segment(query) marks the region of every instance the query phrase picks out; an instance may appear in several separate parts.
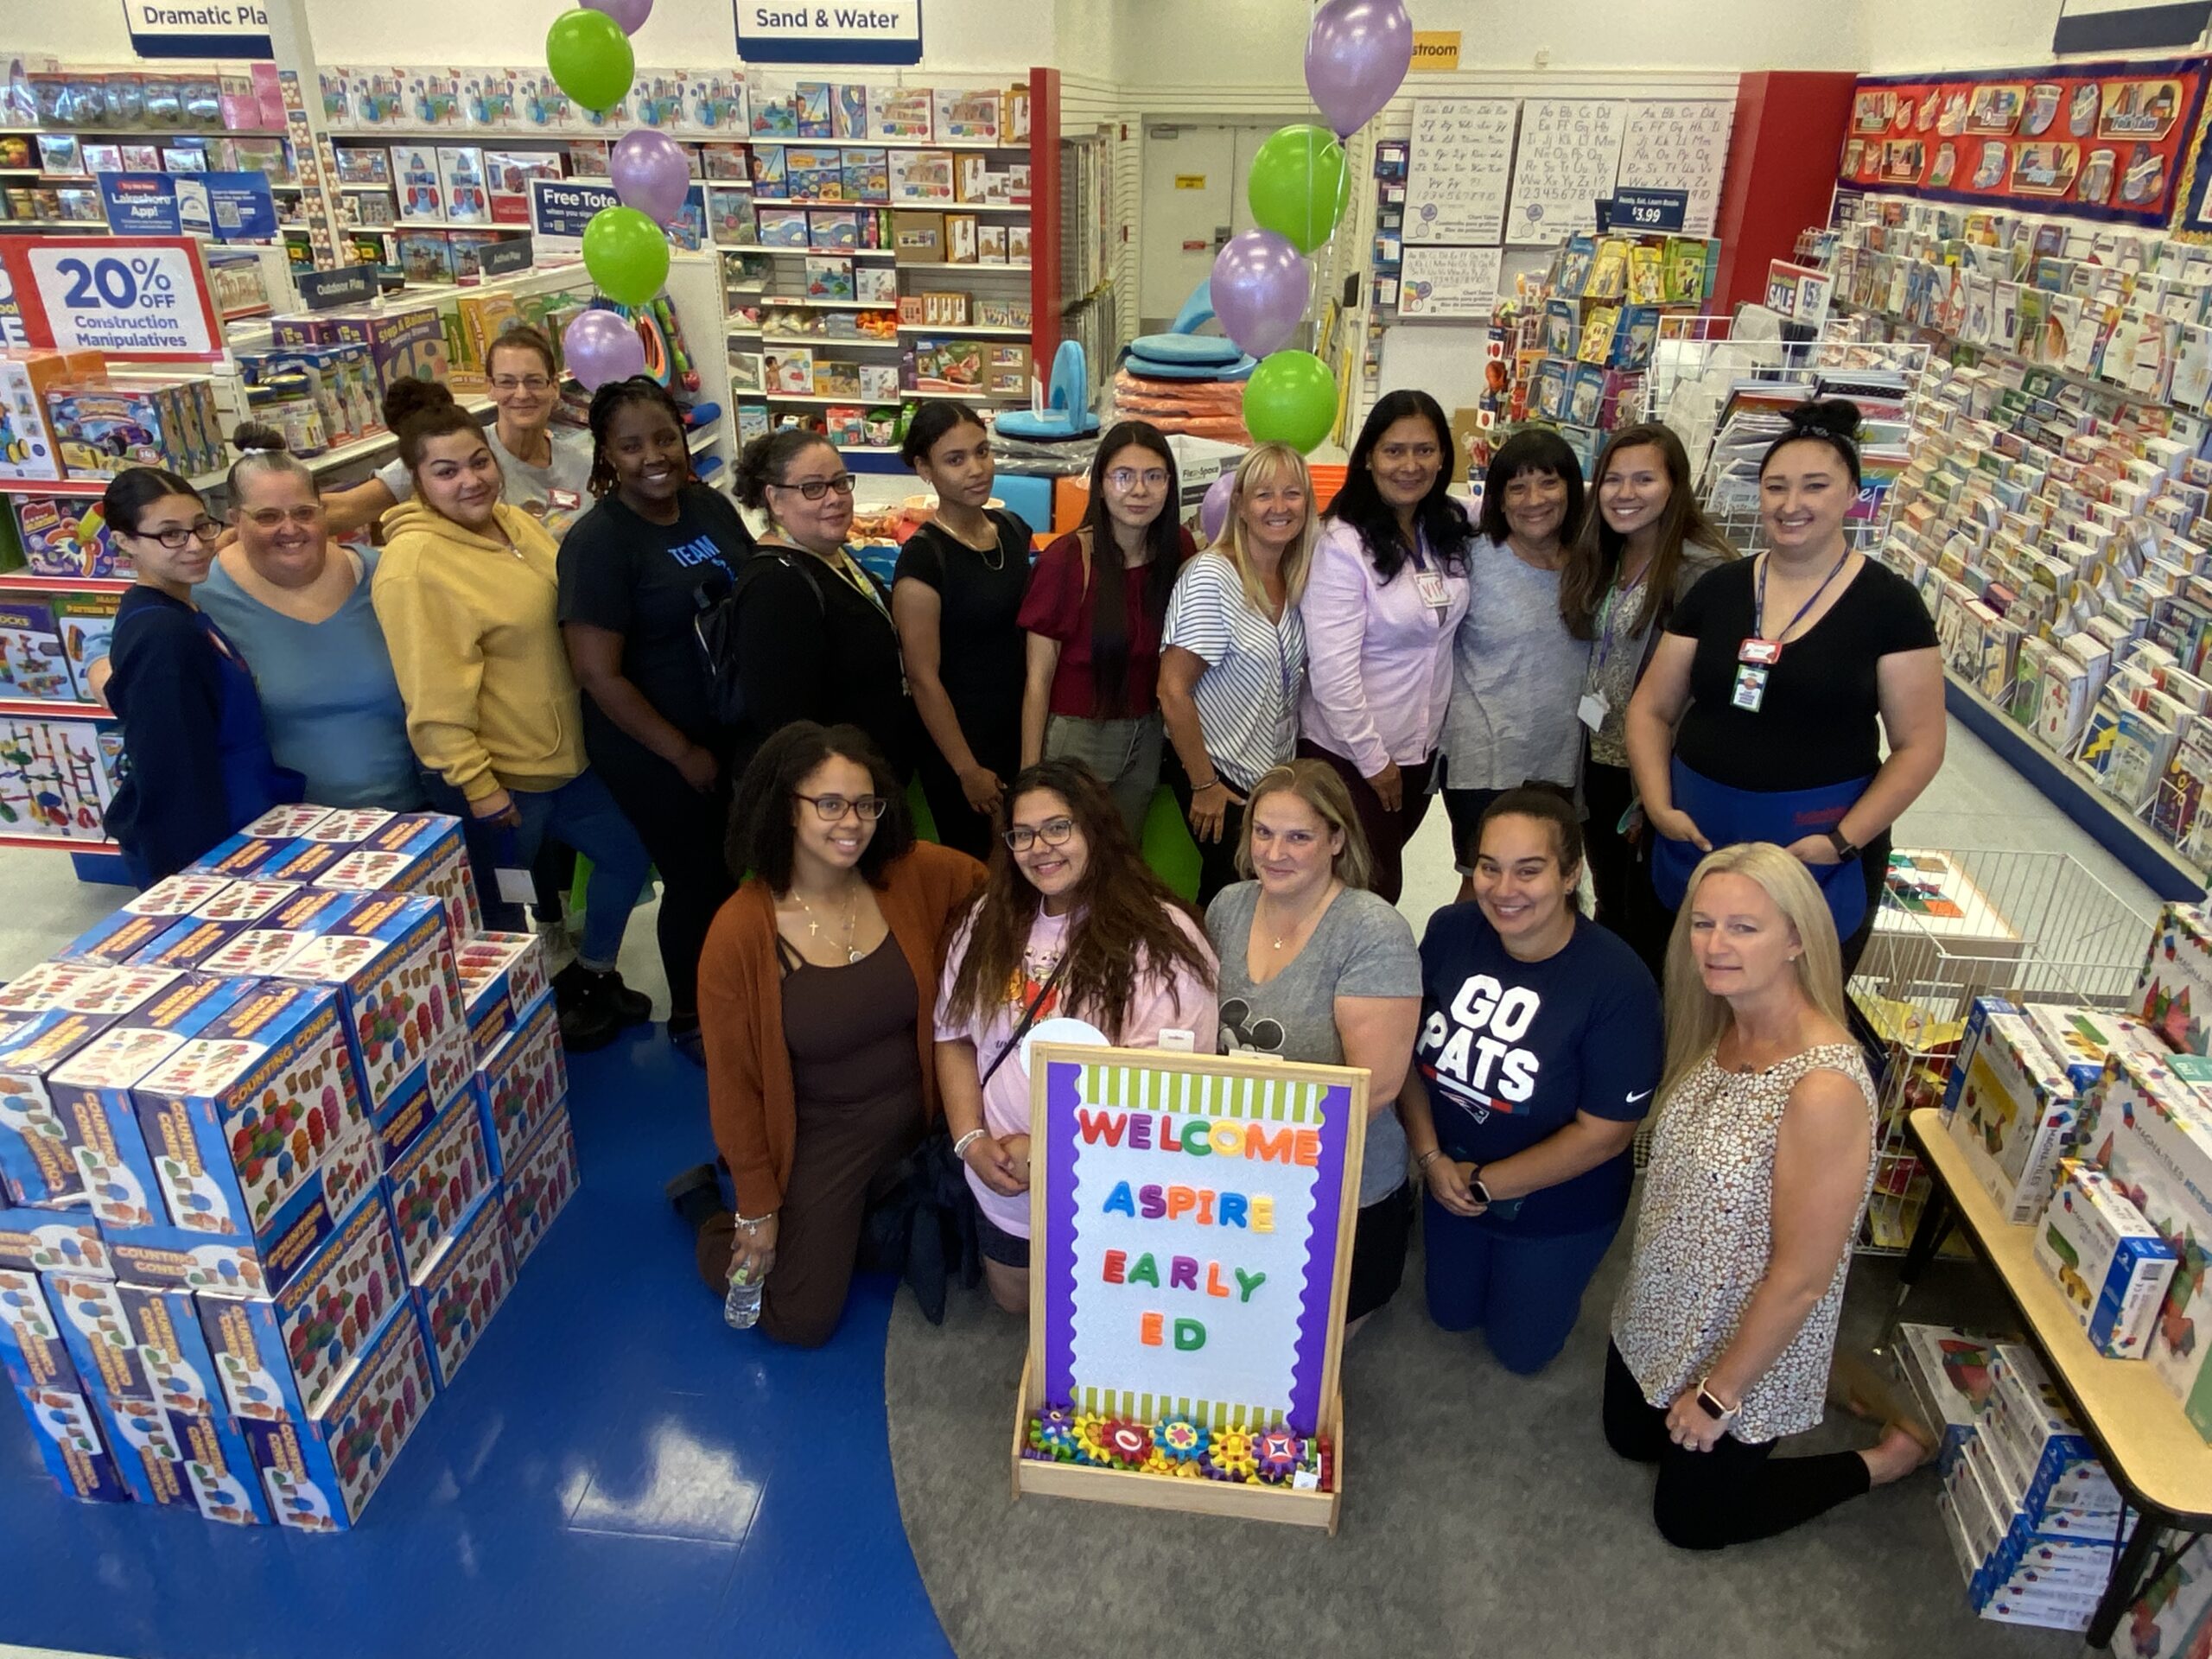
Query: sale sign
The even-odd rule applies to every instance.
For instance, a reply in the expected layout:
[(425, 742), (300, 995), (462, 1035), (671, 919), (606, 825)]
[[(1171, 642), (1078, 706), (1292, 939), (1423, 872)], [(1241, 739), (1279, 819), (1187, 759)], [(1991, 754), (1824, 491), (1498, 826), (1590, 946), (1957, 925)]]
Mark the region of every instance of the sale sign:
[(219, 322), (196, 238), (0, 237), (0, 263), (5, 266), (29, 341), (33, 346), (67, 350), (92, 349), (126, 362), (219, 361), (225, 353)]

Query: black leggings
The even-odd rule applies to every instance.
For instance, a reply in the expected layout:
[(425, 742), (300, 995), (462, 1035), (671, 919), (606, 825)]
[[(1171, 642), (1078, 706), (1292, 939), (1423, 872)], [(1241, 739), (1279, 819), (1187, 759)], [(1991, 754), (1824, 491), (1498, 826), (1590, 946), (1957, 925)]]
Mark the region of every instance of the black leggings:
[(1603, 1429), (1612, 1449), (1625, 1459), (1659, 1465), (1652, 1507), (1657, 1529), (1669, 1543), (1687, 1549), (1713, 1550), (1783, 1533), (1871, 1489), (1869, 1466), (1856, 1452), (1770, 1459), (1775, 1443), (1747, 1444), (1725, 1433), (1709, 1452), (1695, 1452), (1675, 1445), (1667, 1434), (1665, 1409), (1649, 1405), (1617, 1348), (1609, 1344), (1603, 1401)]
[(693, 790), (673, 766), (629, 738), (594, 721), (587, 728), (587, 748), (591, 763), (635, 830), (662, 880), (664, 891), (658, 914), (658, 942), (670, 988), (671, 1021), (696, 1021), (697, 1012), (697, 967), (707, 934), (718, 909), (736, 888), (725, 855), (731, 780), (727, 765), (714, 791)]
[[(1219, 838), (1212, 842), (1199, 841), (1194, 830), (1191, 835), (1199, 859), (1199, 877), (1196, 901), (1202, 912), (1223, 889), (1244, 879), (1236, 870), (1236, 853), (1244, 833), (1245, 804), (1226, 802)], [(1192, 792), (1189, 776), (1170, 743), (1163, 758), (1162, 780), (1169, 785), (1187, 831)], [(1224, 785), (1229, 780), (1217, 772)]]

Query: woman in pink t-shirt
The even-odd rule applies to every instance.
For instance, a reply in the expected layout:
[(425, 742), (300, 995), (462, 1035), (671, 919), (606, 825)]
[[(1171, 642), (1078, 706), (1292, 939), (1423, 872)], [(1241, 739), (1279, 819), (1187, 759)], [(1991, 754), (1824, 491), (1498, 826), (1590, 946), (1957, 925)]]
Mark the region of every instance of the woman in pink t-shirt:
[(1079, 761), (1048, 760), (1021, 772), (1002, 798), (998, 822), (1005, 850), (994, 852), (988, 883), (954, 931), (938, 994), (937, 1068), (946, 1123), (976, 1201), (987, 1282), (998, 1306), (1017, 1314), (1028, 1308), (1030, 1086), (1023, 1039), (1050, 1022), (1049, 1039), (1142, 1048), (1170, 1045), (1212, 1054), (1217, 1033), (1217, 963), (1198, 915), (1145, 864), (1105, 786)]

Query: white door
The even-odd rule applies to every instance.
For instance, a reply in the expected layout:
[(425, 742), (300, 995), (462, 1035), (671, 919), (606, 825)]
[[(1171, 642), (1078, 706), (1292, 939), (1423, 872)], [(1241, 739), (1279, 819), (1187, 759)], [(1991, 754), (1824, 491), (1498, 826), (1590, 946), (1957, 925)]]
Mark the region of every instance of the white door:
[(1209, 271), (1216, 251), (1234, 233), (1236, 211), (1243, 206), (1236, 169), (1235, 131), (1230, 127), (1147, 124), (1144, 149), (1139, 309), (1142, 333), (1163, 331)]

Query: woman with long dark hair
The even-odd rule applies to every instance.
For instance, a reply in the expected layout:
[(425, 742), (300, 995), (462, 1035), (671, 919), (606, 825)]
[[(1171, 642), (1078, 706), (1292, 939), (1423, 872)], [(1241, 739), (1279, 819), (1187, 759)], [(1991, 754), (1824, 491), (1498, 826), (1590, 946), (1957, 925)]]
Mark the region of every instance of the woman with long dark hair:
[(1635, 798), (1625, 741), (1626, 715), (1634, 690), (1677, 605), (1702, 576), (1736, 554), (1697, 503), (1687, 453), (1672, 428), (1653, 422), (1621, 428), (1609, 438), (1597, 459), (1594, 507), (1573, 537), (1559, 588), (1559, 608), (1570, 634), (1592, 644), (1580, 702), (1586, 741), (1582, 783), (1588, 813), (1586, 847), (1599, 921), (1624, 934), (1656, 974), (1664, 957), (1665, 929), (1655, 922), (1647, 874), (1638, 861), (1630, 818)]
[(591, 764), (638, 833), (664, 882), (657, 937), (670, 989), (669, 1034), (682, 1053), (699, 1060), (696, 964), (709, 925), (735, 885), (722, 855), (730, 797), (731, 734), (715, 719), (694, 624), (702, 607), (727, 595), (753, 543), (728, 497), (693, 480), (682, 414), (666, 388), (642, 375), (600, 386), (590, 402), (592, 507), (563, 538), (558, 556), (559, 610), (569, 660), (582, 693), (583, 741)]
[(1098, 446), (1090, 476), (1090, 503), (1083, 526), (1047, 546), (1037, 563), (1019, 618), (1028, 635), (1027, 684), (1022, 706), (1021, 755), (1025, 766), (1053, 757), (1081, 760), (1106, 783), (1134, 839), (1141, 842), (1147, 812), (1159, 784), (1163, 737), (1156, 682), (1166, 614), (1178, 572), (1195, 546), (1178, 517), (1179, 468), (1165, 436), (1148, 423), (1123, 422), (1107, 430)]
[(1402, 853), (1425, 815), (1452, 684), (1452, 640), (1470, 602), (1468, 551), (1477, 532), (1463, 507), (1448, 494), (1453, 451), (1448, 422), (1433, 397), (1404, 389), (1387, 394), (1370, 410), (1350, 456), (1345, 482), (1329, 509), (1300, 609), (1306, 636), (1309, 675), (1300, 712), (1300, 753), (1327, 761), (1346, 782), (1375, 860), (1374, 891), (1394, 904), (1402, 887)]
[(976, 1201), (987, 1281), (999, 1306), (1020, 1313), (1028, 1306), (1030, 1081), (1021, 1039), (1039, 1020), (1081, 1020), (1116, 1047), (1157, 1047), (1166, 1032), (1180, 1032), (1196, 1053), (1214, 1052), (1216, 961), (1197, 916), (1145, 863), (1109, 795), (1082, 762), (1054, 759), (1024, 770), (1008, 789), (999, 821), (1007, 855), (995, 855), (988, 881), (950, 943), (937, 1009), (938, 1075), (949, 1131)]

